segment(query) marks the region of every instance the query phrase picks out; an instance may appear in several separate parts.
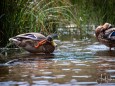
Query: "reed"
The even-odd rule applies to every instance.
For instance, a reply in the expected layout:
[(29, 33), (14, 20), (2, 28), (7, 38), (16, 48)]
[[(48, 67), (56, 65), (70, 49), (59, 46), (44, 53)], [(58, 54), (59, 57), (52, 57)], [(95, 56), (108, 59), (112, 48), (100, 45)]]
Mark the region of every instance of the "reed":
[(68, 20), (70, 16), (66, 13), (70, 11), (69, 9), (70, 5), (67, 0), (3, 0), (2, 5), (2, 16), (1, 14), (0, 19), (2, 22), (2, 31), (1, 29), (0, 33), (2, 33), (1, 39), (3, 37), (5, 38), (2, 40), (0, 40), (1, 46), (6, 46), (4, 45), (8, 43), (8, 39), (13, 36), (21, 33), (30, 32), (40, 32), (40, 31), (47, 35), (48, 34), (52, 32), (52, 33), (56, 31), (56, 27), (61, 23), (66, 23), (68, 22), (64, 20)]
[[(0, 33), (0, 47), (3, 46), (4, 46), (8, 43), (8, 39), (13, 36), (21, 33), (30, 32), (40, 32), (40, 31), (47, 35), (48, 34), (56, 32), (56, 28), (60, 25), (60, 26), (63, 25), (63, 26), (73, 23), (77, 25), (77, 29), (80, 31), (81, 35), (82, 35), (86, 34), (86, 30), (88, 30), (82, 26), (85, 25), (93, 25), (91, 24), (97, 25), (105, 23), (103, 22), (108, 22), (114, 24), (115, 22), (115, 14), (114, 10), (115, 6), (115, 0), (1, 0), (0, 6), (1, 8), (0, 23), (2, 27)], [(89, 29), (92, 30), (92, 28)]]
[[(90, 25), (94, 25), (96, 26), (102, 24), (106, 22), (108, 22), (112, 24), (114, 24), (115, 22), (115, 12), (113, 11), (115, 7), (115, 1), (113, 0), (97, 0), (99, 1), (95, 0), (70, 0), (71, 4), (73, 5), (71, 9), (72, 9), (71, 11), (74, 17), (73, 17), (74, 19), (72, 20), (77, 26), (81, 34), (81, 36), (87, 34), (87, 28), (82, 26), (83, 25), (88, 25), (86, 26)], [(89, 28), (88, 30), (90, 30), (90, 31), (94, 28)]]
[(113, 24), (115, 23), (114, 20), (115, 20), (114, 11), (113, 11), (115, 7), (115, 1), (113, 0), (98, 0), (100, 1), (94, 0), (71, 0), (69, 1), (73, 4), (71, 5), (74, 5), (74, 8), (71, 8), (75, 10), (71, 10), (74, 12), (74, 17), (75, 15), (78, 19), (79, 18), (81, 17), (83, 21), (82, 23), (85, 24), (101, 24), (105, 22), (109, 22)]

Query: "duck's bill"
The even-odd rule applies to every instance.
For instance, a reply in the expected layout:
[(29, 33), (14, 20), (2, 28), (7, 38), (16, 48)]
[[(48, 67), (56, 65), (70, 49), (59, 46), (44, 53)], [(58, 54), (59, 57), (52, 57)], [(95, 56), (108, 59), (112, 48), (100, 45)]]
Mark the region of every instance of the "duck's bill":
[(52, 40), (52, 45), (55, 47), (58, 45), (53, 41)]

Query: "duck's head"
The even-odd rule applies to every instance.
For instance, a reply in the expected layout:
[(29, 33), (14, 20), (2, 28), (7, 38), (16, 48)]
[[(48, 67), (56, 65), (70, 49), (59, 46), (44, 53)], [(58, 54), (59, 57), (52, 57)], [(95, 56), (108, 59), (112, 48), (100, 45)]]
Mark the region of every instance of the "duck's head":
[(46, 38), (48, 42), (50, 42), (55, 48), (57, 45), (54, 41), (52, 36), (50, 35), (48, 36), (46, 37), (48, 38)]
[(105, 24), (98, 26), (95, 31), (96, 37), (102, 32), (104, 33), (105, 31), (106, 30), (110, 28), (111, 28), (111, 24), (109, 23), (105, 23)]
[(103, 30), (106, 30), (112, 26), (110, 23), (105, 23), (103, 26)]

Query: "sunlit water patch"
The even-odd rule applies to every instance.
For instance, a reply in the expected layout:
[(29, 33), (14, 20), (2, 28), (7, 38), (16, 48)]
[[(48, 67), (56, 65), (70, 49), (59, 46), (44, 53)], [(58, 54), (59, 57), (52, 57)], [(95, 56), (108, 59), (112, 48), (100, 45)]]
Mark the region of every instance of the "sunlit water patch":
[(100, 44), (96, 45), (89, 45), (86, 49), (88, 50), (95, 51), (108, 50), (109, 48), (104, 45)]

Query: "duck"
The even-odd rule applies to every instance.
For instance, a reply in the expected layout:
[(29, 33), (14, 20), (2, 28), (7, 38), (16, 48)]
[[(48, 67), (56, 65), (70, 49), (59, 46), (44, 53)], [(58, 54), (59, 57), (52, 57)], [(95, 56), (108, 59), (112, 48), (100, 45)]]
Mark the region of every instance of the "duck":
[(55, 35), (56, 34), (50, 35), (47, 36), (47, 37), (40, 33), (35, 32), (31, 32), (29, 33), (25, 33), (17, 35), (13, 37), (9, 38), (9, 41), (13, 44), (14, 44), (19, 47), (31, 53), (43, 53), (48, 54), (49, 53), (53, 53), (57, 45), (54, 41), (53, 38), (55, 36), (57, 36), (57, 34)]
[(109, 47), (109, 51), (110, 50), (113, 48), (115, 48), (115, 27), (113, 27), (110, 23), (106, 23), (102, 25), (99, 25), (95, 30), (95, 35), (98, 41), (108, 47)]

